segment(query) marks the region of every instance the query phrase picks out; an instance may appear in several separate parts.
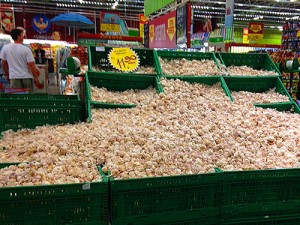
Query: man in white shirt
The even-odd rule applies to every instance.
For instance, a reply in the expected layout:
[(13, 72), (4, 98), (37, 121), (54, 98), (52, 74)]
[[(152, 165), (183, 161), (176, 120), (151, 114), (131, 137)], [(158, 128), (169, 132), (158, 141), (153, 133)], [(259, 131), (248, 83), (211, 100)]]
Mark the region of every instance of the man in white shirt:
[(12, 88), (22, 88), (29, 89), (31, 92), (33, 89), (33, 78), (38, 87), (39, 83), (38, 81), (39, 71), (35, 64), (35, 60), (32, 53), (30, 48), (24, 45), (23, 44), (25, 33), (24, 29), (17, 28), (12, 30), (10, 34), (14, 42), (3, 46), (0, 56), (2, 60), (2, 64), (4, 72), (6, 76), (10, 80)]

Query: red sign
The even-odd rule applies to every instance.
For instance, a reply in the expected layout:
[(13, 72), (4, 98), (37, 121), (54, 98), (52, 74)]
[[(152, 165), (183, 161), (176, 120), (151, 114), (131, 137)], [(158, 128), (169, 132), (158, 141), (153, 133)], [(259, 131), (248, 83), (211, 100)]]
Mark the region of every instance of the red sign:
[(175, 48), (177, 47), (176, 42), (176, 11), (173, 11), (169, 13), (160, 17), (149, 22), (149, 47), (152, 48)]
[(263, 39), (264, 29), (264, 25), (263, 23), (251, 22), (249, 23), (248, 32), (248, 39), (251, 40), (261, 40)]

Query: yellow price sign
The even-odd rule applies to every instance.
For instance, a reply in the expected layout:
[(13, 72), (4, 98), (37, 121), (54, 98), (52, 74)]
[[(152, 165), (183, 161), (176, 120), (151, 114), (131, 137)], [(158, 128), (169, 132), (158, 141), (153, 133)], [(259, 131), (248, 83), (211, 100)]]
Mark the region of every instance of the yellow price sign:
[(136, 70), (139, 66), (139, 58), (136, 52), (129, 48), (113, 48), (109, 55), (109, 61), (114, 68), (121, 71), (130, 72)]
[(121, 30), (120, 24), (101, 24), (100, 27), (101, 31), (106, 32), (120, 32)]

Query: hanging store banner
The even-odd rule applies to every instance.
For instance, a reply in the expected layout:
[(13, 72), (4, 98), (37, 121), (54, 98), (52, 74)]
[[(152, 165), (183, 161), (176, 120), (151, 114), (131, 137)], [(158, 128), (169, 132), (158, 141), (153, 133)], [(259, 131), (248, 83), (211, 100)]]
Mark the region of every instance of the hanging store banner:
[(176, 11), (173, 11), (160, 17), (149, 22), (149, 42), (150, 40), (149, 47), (152, 48), (175, 48), (177, 47), (176, 42)]
[(148, 21), (149, 20), (148, 17), (143, 14), (141, 14), (139, 15), (140, 21), (139, 26), (140, 38), (141, 36), (144, 40), (145, 33), (144, 35), (144, 27), (145, 25)]
[(177, 24), (176, 28), (177, 34), (177, 45), (180, 45), (178, 46), (187, 48), (187, 8), (188, 7), (184, 6), (177, 9)]
[(169, 5), (174, 2), (176, 1), (174, 0), (145, 0), (144, 3), (145, 15), (147, 16)]
[(1, 29), (0, 31), (3, 33), (9, 34), (11, 30), (15, 28), (15, 23), (14, 12), (11, 10), (9, 10), (4, 8), (2, 9), (1, 7), (1, 15), (0, 17)]
[(100, 31), (103, 32), (107, 32), (120, 33), (121, 31), (121, 23), (122, 21), (118, 14), (104, 12), (100, 12)]
[(264, 24), (262, 23), (254, 22), (250, 22), (248, 28), (248, 37), (249, 41), (261, 41), (263, 39), (264, 31)]
[(233, 37), (234, 29), (233, 31), (234, 15), (234, 0), (226, 0), (226, 4), (225, 21), (224, 37), (224, 40), (227, 41), (233, 41)]
[(46, 15), (38, 14), (40, 15), (36, 15), (32, 20), (32, 25), (33, 29), (39, 33), (39, 34), (43, 34), (48, 32), (49, 31), (51, 27), (51, 23), (49, 19)]
[(145, 34), (144, 39), (144, 46), (147, 48), (149, 48), (149, 23), (146, 23), (144, 26), (144, 36)]
[(248, 28), (244, 28), (243, 31), (243, 43), (248, 44), (249, 44), (248, 33)]

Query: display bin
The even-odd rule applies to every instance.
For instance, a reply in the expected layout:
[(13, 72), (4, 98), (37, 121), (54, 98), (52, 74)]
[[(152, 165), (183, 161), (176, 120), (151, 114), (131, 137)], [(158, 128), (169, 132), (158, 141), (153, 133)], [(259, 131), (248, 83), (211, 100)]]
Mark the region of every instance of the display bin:
[(265, 53), (216, 53), (216, 57), (227, 67), (234, 66), (247, 66), (257, 70), (275, 71), (278, 75), (278, 76), (282, 76), (280, 71), (274, 62), (271, 58), (269, 54)]
[(260, 104), (254, 104), (254, 106), (263, 108), (267, 109), (266, 108), (276, 109), (278, 111), (288, 112), (292, 112), (295, 113), (300, 114), (300, 110), (298, 105), (294, 102), (280, 102), (276, 103)]
[(223, 77), (211, 76), (181, 76), (175, 77), (171, 76), (167, 76), (166, 79), (177, 79), (191, 83), (199, 83), (209, 85), (213, 85), (219, 82), (220, 82), (221, 86), (223, 89), (225, 93), (230, 99), (232, 102), (233, 100), (233, 98), (231, 94)]
[(7, 187), (0, 187), (0, 224), (3, 225), (104, 225), (108, 224), (108, 182), (105, 176), (103, 182), (81, 183), (75, 184), (53, 185), (29, 186)]
[(235, 92), (244, 91), (257, 93), (261, 93), (269, 91), (271, 89), (275, 88), (275, 92), (288, 96), (288, 97), (291, 102), (295, 101), (293, 99), (288, 92), (279, 77), (270, 77), (264, 76), (266, 77), (223, 77), (230, 91), (237, 91)]
[(296, 225), (300, 224), (300, 222), (299, 209), (297, 210), (293, 210), (287, 211), (281, 212), (283, 211), (269, 211), (257, 213), (257, 218), (259, 218), (260, 219), (248, 220), (250, 219), (236, 221), (222, 222), (218, 224), (223, 225)]
[(91, 90), (90, 85), (92, 85), (101, 88), (105, 88), (111, 91), (117, 91), (122, 92), (131, 89), (146, 89), (150, 87), (155, 87), (158, 93), (162, 93), (163, 89), (161, 84), (159, 78), (154, 76), (146, 76), (132, 75), (134, 74), (129, 75), (110, 73), (105, 74), (97, 72), (89, 71), (87, 72), (88, 92), (88, 98), (90, 101), (91, 107), (100, 108), (131, 108), (136, 106), (133, 104), (122, 104), (116, 103), (102, 102), (92, 101)]
[(112, 65), (110, 64), (109, 59), (109, 55), (112, 49), (112, 47), (89, 46), (89, 71), (95, 71), (94, 67), (99, 67), (106, 71), (104, 72), (99, 72), (97, 73), (119, 74), (135, 74), (142, 75), (157, 76), (159, 67), (158, 62), (157, 56), (154, 50), (142, 48), (137, 48), (133, 49), (137, 54), (139, 57), (139, 66), (149, 67), (153, 67), (154, 68), (156, 72), (153, 74), (137, 73), (131, 72), (125, 73), (127, 72), (114, 73), (114, 69)]
[(81, 102), (78, 96), (55, 95), (39, 94), (28, 94), (24, 95), (14, 94), (0, 94), (0, 133), (4, 131), (9, 129), (16, 130), (23, 128), (35, 128), (36, 126), (60, 124), (74, 123), (86, 120), (86, 116), (82, 108)]
[(222, 176), (222, 195), (220, 206), (220, 217), (223, 224), (242, 224), (242, 222), (261, 221), (271, 219), (300, 217), (300, 169), (278, 169), (276, 170), (265, 170), (221, 172)]
[(189, 175), (175, 176), (121, 180), (110, 180), (111, 211), (110, 219), (112, 225), (155, 225), (168, 224), (172, 225), (217, 224), (219, 212), (218, 207), (220, 192), (220, 173), (212, 173), (208, 174)]
[[(163, 50), (158, 50), (157, 53), (157, 59), (159, 63), (159, 75), (164, 77), (173, 78), (178, 78), (179, 76), (170, 75), (164, 74), (163, 69), (160, 62), (160, 58), (169, 60), (182, 59), (184, 58), (190, 60), (206, 60), (204, 59), (210, 60), (214, 60), (219, 70), (221, 71), (219, 62), (218, 61), (214, 53), (191, 52), (169, 51)], [(200, 77), (194, 75), (192, 76), (188, 74), (186, 74), (187, 76), (194, 77)], [(207, 74), (207, 76), (215, 76), (217, 75)]]

